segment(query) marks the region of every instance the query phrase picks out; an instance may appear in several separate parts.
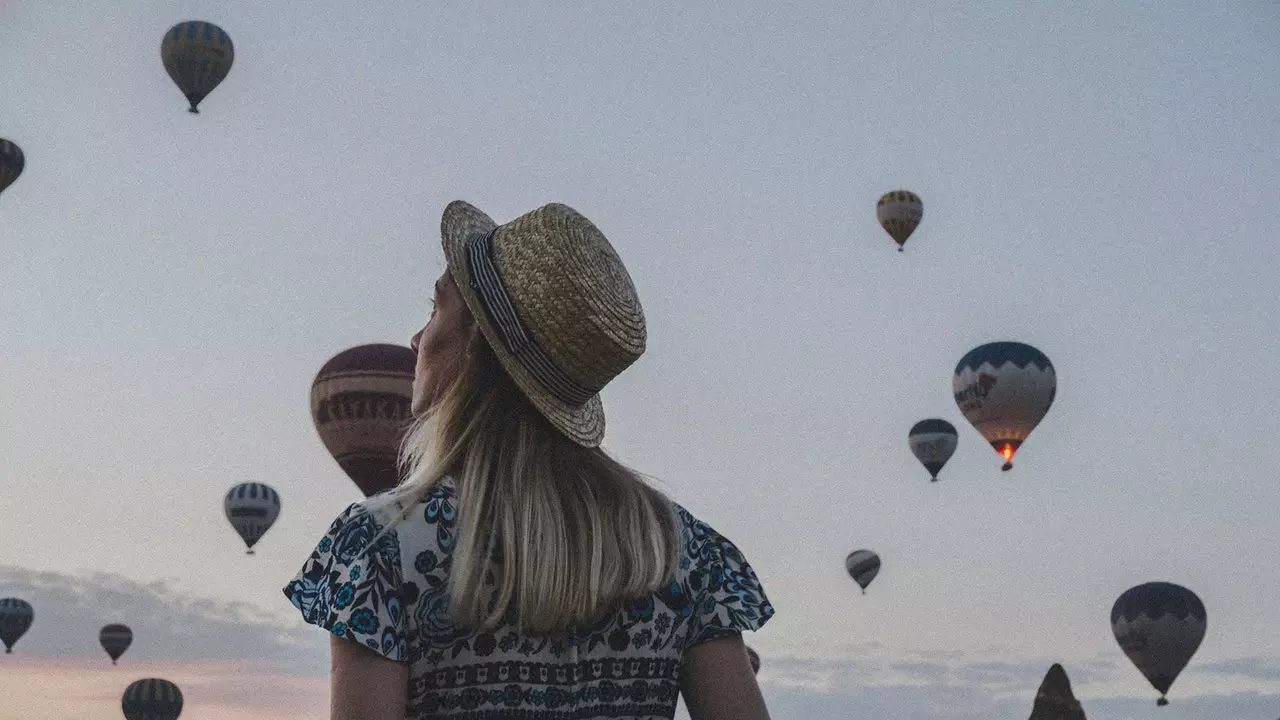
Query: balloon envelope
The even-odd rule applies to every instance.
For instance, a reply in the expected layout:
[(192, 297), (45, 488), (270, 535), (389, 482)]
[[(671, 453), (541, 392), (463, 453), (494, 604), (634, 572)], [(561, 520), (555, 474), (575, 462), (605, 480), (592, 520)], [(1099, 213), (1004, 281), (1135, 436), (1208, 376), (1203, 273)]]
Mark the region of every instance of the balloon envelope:
[(24, 600), (17, 598), (2, 598), (0, 602), (0, 639), (6, 647), (6, 653), (11, 653), (13, 645), (22, 637), (32, 624), (34, 617), (33, 607)]
[(122, 707), (126, 720), (178, 720), (183, 707), (183, 695), (175, 684), (166, 680), (154, 678), (148, 678), (133, 682), (126, 689), (122, 698)]
[(114, 664), (130, 646), (133, 638), (133, 633), (128, 626), (121, 624), (110, 624), (103, 627), (100, 631), (100, 643), (111, 659)]
[(12, 184), (21, 174), (25, 166), (25, 158), (21, 149), (16, 143), (0, 138), (0, 192), (2, 192)]
[(908, 238), (918, 226), (923, 216), (923, 205), (921, 199), (912, 192), (905, 190), (896, 190), (884, 194), (877, 203), (877, 220), (889, 235), (898, 243), (900, 252)]
[(1112, 630), (1121, 649), (1161, 695), (1160, 704), (1168, 704), (1164, 696), (1201, 644), (1207, 627), (1207, 616), (1203, 603), (1192, 591), (1172, 583), (1152, 582), (1130, 588), (1117, 599), (1111, 611)]
[(937, 480), (938, 473), (954, 453), (958, 444), (958, 434), (954, 426), (946, 420), (938, 419), (926, 419), (915, 424), (909, 431), (908, 440), (911, 451), (930, 473), (933, 481)]
[(248, 554), (253, 554), (251, 550), (277, 519), (281, 506), (280, 498), (275, 490), (264, 484), (251, 482), (237, 485), (230, 490), (224, 500), (224, 509), (227, 517), (248, 548)]
[(854, 551), (848, 555), (845, 562), (846, 571), (850, 576), (860, 587), (865, 595), (865, 590), (878, 573), (881, 565), (880, 557), (874, 552), (866, 549)]
[(980, 346), (967, 353), (957, 365), (953, 378), (954, 398), (962, 413), (1005, 460), (1004, 470), (1012, 469), (1012, 459), (1020, 446), (1043, 418), (1056, 397), (1056, 373), (1048, 358), (1034, 347), (1019, 342), (996, 342)]
[(400, 475), (397, 462), (401, 443), (412, 422), (411, 407), (416, 355), (409, 347), (386, 344), (372, 344), (351, 348), (336, 355), (322, 366), (311, 387), (310, 403), (313, 420), (323, 443), (346, 473), (366, 496), (394, 487), (399, 483)]
[(229, 36), (219, 27), (211, 23), (200, 21), (186, 21), (176, 25), (167, 32), (162, 42), (161, 53), (163, 64), (170, 77), (184, 94), (190, 103), (189, 111), (195, 113), (200, 102), (219, 85), (229, 72), (234, 58), (234, 49)]

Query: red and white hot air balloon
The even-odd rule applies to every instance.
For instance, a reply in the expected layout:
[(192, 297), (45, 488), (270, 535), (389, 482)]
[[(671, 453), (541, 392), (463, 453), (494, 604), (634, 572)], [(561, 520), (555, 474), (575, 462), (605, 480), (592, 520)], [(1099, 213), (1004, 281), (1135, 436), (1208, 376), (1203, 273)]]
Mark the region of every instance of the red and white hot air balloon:
[(313, 382), (310, 395), (311, 413), (321, 440), (342, 468), (367, 497), (399, 484), (398, 456), (402, 441), (412, 422), (411, 404), (416, 355), (409, 347), (387, 344), (372, 344), (354, 347), (339, 353), (323, 365)]

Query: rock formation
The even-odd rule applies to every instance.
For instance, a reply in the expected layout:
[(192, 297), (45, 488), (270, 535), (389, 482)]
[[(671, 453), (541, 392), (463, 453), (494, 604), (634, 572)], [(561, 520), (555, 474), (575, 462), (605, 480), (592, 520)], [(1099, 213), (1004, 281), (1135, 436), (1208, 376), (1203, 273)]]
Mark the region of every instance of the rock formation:
[(1085, 720), (1085, 715), (1081, 706), (1072, 693), (1070, 682), (1061, 664), (1053, 664), (1047, 673), (1038, 691), (1029, 720)]

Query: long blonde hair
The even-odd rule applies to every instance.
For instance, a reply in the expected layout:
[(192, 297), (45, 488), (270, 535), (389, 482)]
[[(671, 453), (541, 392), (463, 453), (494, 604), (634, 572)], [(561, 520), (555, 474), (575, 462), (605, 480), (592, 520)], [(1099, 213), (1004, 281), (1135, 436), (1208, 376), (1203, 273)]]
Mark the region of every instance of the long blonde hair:
[(653, 593), (669, 579), (677, 564), (681, 540), (673, 502), (598, 448), (584, 448), (561, 434), (533, 407), (501, 367), (489, 346), (480, 338), (459, 376), (406, 438), (402, 455), (408, 474), (396, 493), (407, 513), (450, 476), (457, 491), (457, 534), (449, 580), (453, 621), (475, 631), (494, 630), (513, 609), (522, 630), (539, 636), (591, 626), (626, 602)]

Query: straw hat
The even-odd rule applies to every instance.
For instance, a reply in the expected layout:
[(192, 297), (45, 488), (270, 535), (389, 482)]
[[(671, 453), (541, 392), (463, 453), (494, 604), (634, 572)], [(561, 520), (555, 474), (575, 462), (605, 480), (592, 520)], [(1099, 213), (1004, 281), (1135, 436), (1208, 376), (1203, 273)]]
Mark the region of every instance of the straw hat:
[(599, 390), (642, 355), (646, 342), (645, 318), (631, 278), (607, 238), (585, 217), (566, 205), (548, 204), (499, 227), (488, 215), (466, 202), (454, 201), (445, 209), (440, 226), (447, 266), (467, 305), (503, 367), (536, 408), (565, 435), (585, 447), (598, 447), (606, 429)]

